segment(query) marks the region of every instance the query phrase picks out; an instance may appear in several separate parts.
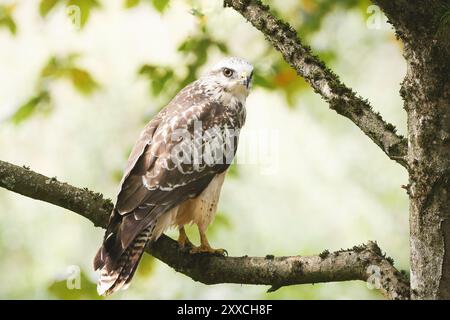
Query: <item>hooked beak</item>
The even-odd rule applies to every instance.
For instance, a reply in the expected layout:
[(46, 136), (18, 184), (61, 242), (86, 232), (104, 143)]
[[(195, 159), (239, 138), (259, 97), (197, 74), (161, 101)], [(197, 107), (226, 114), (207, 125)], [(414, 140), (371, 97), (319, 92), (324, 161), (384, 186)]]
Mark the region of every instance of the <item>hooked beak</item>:
[(253, 71), (249, 76), (247, 73), (248, 72), (243, 72), (241, 75), (242, 82), (244, 86), (248, 89), (249, 89), (252, 79), (253, 75)]

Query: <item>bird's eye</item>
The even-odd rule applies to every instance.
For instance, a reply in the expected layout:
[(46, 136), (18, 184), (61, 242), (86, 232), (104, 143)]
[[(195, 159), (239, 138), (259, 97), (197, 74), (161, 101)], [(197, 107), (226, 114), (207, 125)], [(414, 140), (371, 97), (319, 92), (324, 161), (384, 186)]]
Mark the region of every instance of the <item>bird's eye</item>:
[(232, 76), (234, 72), (233, 70), (228, 68), (224, 68), (223, 71), (224, 76), (228, 77), (228, 78)]

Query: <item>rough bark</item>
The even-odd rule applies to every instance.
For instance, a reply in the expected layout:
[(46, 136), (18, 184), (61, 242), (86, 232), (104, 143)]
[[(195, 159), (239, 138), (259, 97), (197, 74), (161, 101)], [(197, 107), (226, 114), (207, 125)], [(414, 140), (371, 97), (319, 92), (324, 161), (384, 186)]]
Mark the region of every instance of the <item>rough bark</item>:
[(360, 99), (349, 89), (339, 82), (338, 78), (316, 57), (311, 55), (310, 50), (300, 42), (295, 31), (287, 24), (273, 16), (267, 7), (258, 0), (224, 0), (224, 4), (233, 8), (263, 33), (276, 49), (282, 53), (285, 60), (329, 103), (330, 107), (351, 120), (392, 158), (409, 169), (410, 181), (407, 189), (410, 196), (411, 285), (413, 298), (426, 299), (450, 299), (450, 121), (450, 90), (449, 86), (450, 62), (450, 4), (448, 0), (415, 1), (407, 0), (374, 0), (384, 11), (395, 28), (397, 36), (405, 44), (404, 55), (408, 65), (407, 75), (402, 85), (401, 94), (405, 102), (404, 107), (408, 114), (408, 144), (392, 130), (390, 134), (386, 132), (393, 128), (384, 122), (371, 108), (367, 101)]
[(389, 157), (406, 167), (407, 140), (396, 133), (396, 128), (391, 124), (384, 121), (380, 114), (374, 111), (368, 101), (358, 96), (354, 91), (343, 84), (337, 75), (328, 68), (325, 63), (312, 53), (310, 48), (304, 45), (298, 37), (297, 33), (290, 25), (274, 16), (268, 6), (264, 5), (258, 0), (224, 0), (224, 5), (232, 8), (239, 12), (249, 22), (263, 33), (268, 41), (282, 54), (285, 61), (291, 65), (311, 86), (329, 104), (330, 108), (353, 122), (383, 150)]
[[(176, 270), (190, 277), (194, 280), (207, 284), (229, 283), (271, 285), (271, 292), (283, 286), (299, 284), (355, 280), (367, 281), (371, 283), (389, 299), (409, 299), (409, 285), (404, 276), (393, 267), (392, 260), (384, 256), (376, 243), (372, 242), (346, 250), (330, 253), (326, 251), (317, 256), (306, 256), (276, 257), (269, 255), (265, 257), (228, 257), (205, 255), (192, 255), (179, 249), (177, 242), (164, 235), (159, 240), (147, 248), (147, 252), (164, 262)], [(9, 190), (31, 198), (51, 203), (79, 214), (93, 222), (95, 226), (106, 227), (109, 215), (112, 208), (112, 202), (101, 195), (88, 190), (74, 187), (66, 183), (59, 182), (56, 178), (50, 178), (23, 167), (0, 161), (0, 186)]]
[(432, 1), (378, 0), (374, 3), (379, 5), (386, 14), (396, 31), (397, 36), (404, 44), (404, 56), (409, 67), (401, 91), (408, 117), (409, 152), (408, 153), (410, 209), (411, 280), (412, 298), (421, 299), (450, 299), (450, 80), (450, 24), (443, 18), (450, 13), (450, 1)]

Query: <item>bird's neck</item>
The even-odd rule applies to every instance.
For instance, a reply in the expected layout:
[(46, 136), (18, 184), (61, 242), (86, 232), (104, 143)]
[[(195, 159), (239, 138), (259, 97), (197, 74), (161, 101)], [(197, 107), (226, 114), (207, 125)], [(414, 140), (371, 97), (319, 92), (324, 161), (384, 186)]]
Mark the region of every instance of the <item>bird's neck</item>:
[(238, 105), (244, 108), (246, 100), (248, 94), (248, 90), (244, 87), (236, 88), (232, 90), (226, 89), (219, 84), (214, 82), (202, 81), (202, 86), (205, 88), (204, 92), (213, 99), (223, 105), (227, 107), (233, 108)]

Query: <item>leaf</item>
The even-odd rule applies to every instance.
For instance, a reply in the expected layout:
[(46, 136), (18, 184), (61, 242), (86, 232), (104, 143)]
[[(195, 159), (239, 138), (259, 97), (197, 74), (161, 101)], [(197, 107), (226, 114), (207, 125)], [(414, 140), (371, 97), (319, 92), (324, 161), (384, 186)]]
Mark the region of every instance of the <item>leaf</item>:
[(124, 6), (127, 8), (131, 8), (136, 6), (140, 4), (140, 0), (125, 0)]
[(75, 68), (69, 68), (67, 72), (70, 79), (75, 88), (81, 93), (85, 95), (89, 95), (99, 87), (98, 83), (94, 80), (90, 74), (85, 70), (74, 67)]
[(72, 20), (75, 25), (83, 28), (87, 22), (91, 13), (92, 9), (100, 7), (100, 3), (96, 0), (69, 0), (67, 4), (67, 9), (66, 11), (68, 15)]
[(61, 72), (61, 63), (57, 57), (50, 57), (48, 61), (44, 68), (41, 71), (41, 77), (56, 77), (60, 76)]
[(48, 13), (52, 10), (59, 1), (60, 0), (41, 0), (39, 8), (40, 15), (43, 17), (46, 17)]
[(154, 95), (158, 95), (159, 94), (163, 91), (166, 86), (168, 81), (173, 78), (173, 72), (172, 70), (168, 70), (168, 71), (158, 79), (152, 83), (153, 93)]
[(17, 27), (15, 22), (11, 17), (7, 17), (7, 18), (0, 20), (0, 24), (6, 26), (9, 30), (11, 33), (11, 34), (15, 35), (17, 30)]
[(178, 49), (183, 55), (190, 56), (192, 61), (187, 65), (188, 73), (184, 79), (180, 82), (179, 89), (180, 89), (196, 79), (198, 70), (207, 62), (208, 52), (211, 47), (217, 47), (221, 52), (228, 53), (228, 49), (226, 45), (211, 38), (206, 29), (203, 29), (201, 33), (197, 35), (188, 38), (179, 45)]
[(298, 76), (291, 66), (287, 64), (284, 60), (280, 59), (275, 64), (273, 67), (275, 73), (269, 77), (269, 81), (273, 83), (276, 89), (280, 89), (284, 94), (289, 107), (293, 107), (296, 102), (296, 98), (301, 91), (309, 88), (309, 86), (304, 79)]
[(225, 54), (228, 54), (229, 51), (227, 46), (226, 44), (221, 42), (217, 42), (216, 45), (221, 52)]
[(14, 9), (14, 5), (6, 6), (2, 5), (1, 7), (0, 5), (0, 27), (5, 27), (9, 30), (11, 34), (15, 35), (17, 31), (17, 26), (11, 14)]
[(47, 64), (41, 71), (41, 81), (45, 80), (45, 78), (56, 79), (64, 78), (70, 80), (75, 89), (81, 93), (81, 94), (88, 95), (90, 94), (99, 87), (98, 83), (95, 80), (90, 74), (89, 72), (75, 65), (76, 59), (80, 56), (75, 53), (71, 53), (64, 57), (59, 57), (55, 56), (50, 58)]
[(147, 64), (141, 67), (138, 74), (147, 76), (151, 82), (151, 91), (153, 95), (158, 95), (166, 89), (168, 82), (174, 78), (174, 72), (171, 68), (165, 67), (156, 66)]
[(253, 85), (256, 87), (261, 87), (263, 88), (272, 90), (276, 88), (276, 87), (272, 80), (271, 82), (266, 76), (262, 76), (262, 75), (256, 71), (255, 71), (253, 77)]
[(274, 78), (274, 81), (277, 86), (283, 88), (283, 87), (287, 87), (296, 81), (298, 77), (296, 73), (292, 68), (288, 67), (289, 68), (284, 68), (277, 73)]
[(38, 111), (40, 106), (42, 107), (43, 104), (48, 104), (50, 101), (50, 97), (48, 91), (43, 91), (31, 98), (25, 103), (18, 108), (15, 113), (11, 116), (10, 120), (16, 125), (26, 120), (30, 117), (37, 111)]
[(152, 75), (154, 71), (157, 67), (153, 65), (146, 64), (142, 66), (141, 66), (138, 72), (139, 75), (147, 75), (151, 76)]
[(159, 12), (162, 13), (167, 9), (169, 2), (169, 0), (151, 0), (154, 8)]

